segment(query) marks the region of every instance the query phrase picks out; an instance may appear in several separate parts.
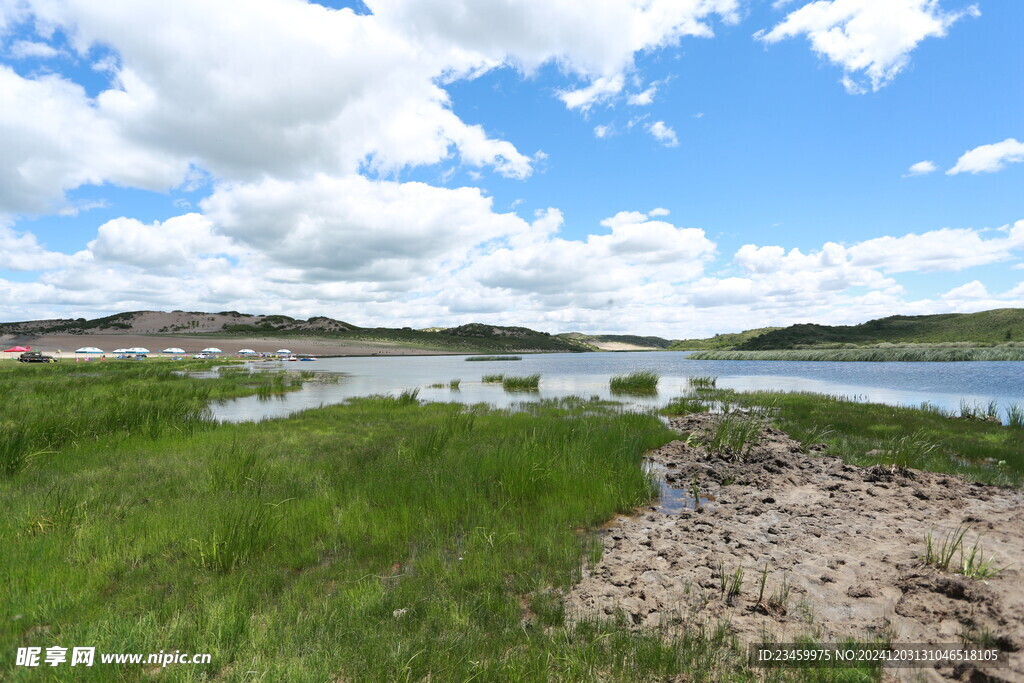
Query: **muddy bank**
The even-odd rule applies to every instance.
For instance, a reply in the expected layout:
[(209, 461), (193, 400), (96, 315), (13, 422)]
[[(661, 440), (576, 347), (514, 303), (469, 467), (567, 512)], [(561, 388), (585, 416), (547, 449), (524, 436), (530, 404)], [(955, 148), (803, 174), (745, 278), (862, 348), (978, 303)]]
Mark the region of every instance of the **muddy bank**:
[[(825, 454), (801, 452), (800, 445), (778, 430), (763, 428), (757, 444), (747, 453), (714, 452), (681, 439), (649, 454), (658, 473), (672, 487), (690, 495), (671, 511), (653, 508), (633, 517), (621, 517), (604, 530), (604, 556), (567, 596), (567, 611), (573, 615), (622, 615), (634, 626), (728, 623), (741, 642), (758, 642), (770, 637), (784, 643), (809, 634), (827, 643), (847, 637), (870, 639), (881, 636), (905, 643), (993, 642), (1011, 653), (1011, 669), (986, 669), (995, 680), (1024, 681), (1024, 504), (1021, 492), (966, 482), (950, 475), (850, 466)], [(969, 552), (980, 535), (980, 546), (1002, 571), (985, 581), (939, 571), (923, 562), (929, 531), (938, 539), (962, 525), (969, 527), (964, 540)], [(714, 416), (696, 415), (672, 420), (673, 427), (685, 434), (703, 432), (713, 426)], [(982, 672), (953, 668), (919, 672), (928, 677), (970, 678)], [(759, 602), (761, 575), (767, 565), (765, 588)], [(696, 510), (691, 495), (704, 498)]]

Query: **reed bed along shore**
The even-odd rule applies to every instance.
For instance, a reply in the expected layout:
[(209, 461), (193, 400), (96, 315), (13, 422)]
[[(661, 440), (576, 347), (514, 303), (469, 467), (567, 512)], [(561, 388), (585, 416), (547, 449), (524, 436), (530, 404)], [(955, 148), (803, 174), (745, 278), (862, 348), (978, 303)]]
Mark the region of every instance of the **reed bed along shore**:
[(1024, 348), (1016, 347), (897, 347), (893, 348), (828, 349), (798, 349), (751, 351), (710, 350), (698, 351), (686, 357), (693, 360), (754, 360), (777, 361), (828, 361), (851, 362), (858, 361), (881, 362), (941, 362), (964, 361), (1024, 361)]
[(651, 371), (644, 370), (625, 374), (614, 375), (610, 380), (610, 391), (615, 394), (653, 394), (657, 392), (657, 387), (660, 377), (658, 373)]
[(519, 361), (523, 359), (519, 356), (472, 356), (465, 359), (467, 361), (487, 362), (502, 361)]
[[(165, 670), (169, 680), (229, 679), (298, 680), (622, 680), (682, 678), (753, 680), (756, 676), (726, 628), (699, 624), (635, 631), (622, 621), (567, 620), (561, 595), (602, 552), (594, 527), (649, 500), (654, 488), (640, 466), (643, 453), (676, 437), (657, 418), (580, 400), (537, 403), (518, 413), (447, 404), (421, 404), (414, 390), (399, 396), (374, 397), (256, 424), (204, 424), (202, 429), (140, 433), (134, 428), (95, 429), (91, 438), (64, 440), (20, 470), (0, 476), (3, 595), (0, 608), (0, 672), (14, 672), (17, 646), (89, 645), (101, 652), (146, 652), (169, 648), (212, 654), (211, 663)], [(134, 368), (120, 379), (151, 384), (170, 406), (164, 422), (176, 426), (192, 407), (194, 395), (165, 391), (183, 378), (138, 376)], [(104, 665), (75, 671), (76, 680), (142, 680), (153, 674), (144, 667)], [(115, 400), (116, 383), (97, 394), (87, 383), (67, 381), (61, 386), (74, 402)], [(29, 398), (42, 376), (5, 377), (5, 389)], [(210, 396), (237, 391), (231, 372), (205, 381)], [(67, 414), (53, 411), (38, 419), (55, 430)]]

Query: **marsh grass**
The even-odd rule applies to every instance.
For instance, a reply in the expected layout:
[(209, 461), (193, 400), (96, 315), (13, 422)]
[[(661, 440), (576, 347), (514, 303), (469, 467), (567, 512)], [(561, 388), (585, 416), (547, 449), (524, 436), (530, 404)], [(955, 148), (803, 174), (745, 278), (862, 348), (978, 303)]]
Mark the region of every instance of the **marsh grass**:
[(727, 450), (740, 456), (745, 455), (757, 442), (766, 422), (764, 414), (760, 409), (741, 412), (737, 411), (731, 411), (722, 415), (708, 432), (701, 437), (701, 441), (710, 449), (716, 451)]
[[(986, 420), (951, 419), (945, 412), (854, 401), (839, 396), (794, 392), (738, 392), (721, 389), (704, 397), (709, 400), (739, 406), (773, 406), (770, 421), (774, 426), (805, 441), (813, 433), (821, 434), (829, 453), (857, 466), (884, 465), (963, 475), (970, 480), (1002, 485), (1020, 486), (1024, 481), (1024, 452), (1021, 448), (1021, 430)], [(828, 433), (821, 432), (827, 425)]]
[(519, 361), (523, 359), (519, 356), (472, 356), (465, 359), (467, 361), (487, 362), (500, 361)]
[(672, 399), (662, 408), (660, 412), (667, 415), (685, 415), (695, 413), (705, 413), (710, 411), (710, 405), (700, 397), (692, 396), (681, 396)]
[(959, 416), (961, 419), (980, 420), (985, 420), (999, 422), (999, 413), (997, 401), (992, 400), (987, 403), (971, 402), (961, 399), (960, 404)]
[(615, 394), (637, 394), (644, 395), (655, 394), (660, 377), (656, 372), (645, 370), (625, 374), (615, 375), (610, 380), (610, 391)]
[(827, 448), (827, 443), (829, 439), (834, 433), (830, 425), (815, 425), (794, 430), (789, 435), (799, 442), (802, 452), (808, 453), (817, 448)]
[[(46, 459), (0, 480), (3, 595), (0, 613), (0, 673), (13, 672), (16, 647), (68, 643), (88, 644), (103, 652), (147, 652), (160, 645), (213, 654), (212, 663), (167, 671), (168, 680), (667, 680), (757, 680), (741, 648), (725, 626), (640, 630), (597, 619), (567, 622), (562, 594), (603, 551), (593, 527), (650, 500), (653, 487), (641, 468), (642, 453), (676, 438), (657, 418), (578, 398), (532, 404), (528, 411), (510, 412), (448, 404), (420, 404), (415, 390), (302, 412), (286, 419), (244, 424), (204, 424), (194, 430), (165, 429), (158, 435), (122, 427), (61, 442)], [(76, 681), (145, 680), (152, 672), (112, 665), (75, 671)], [(103, 395), (84, 383), (65, 385), (76, 401), (114, 398), (120, 385), (112, 382)], [(207, 381), (205, 397), (226, 395), (239, 387), (229, 376)], [(159, 390), (199, 380), (149, 377)], [(139, 379), (125, 363), (124, 387)], [(536, 616), (536, 626), (526, 624), (527, 606)], [(63, 412), (47, 414), (58, 424)]]
[[(1005, 568), (996, 568), (992, 557), (985, 559), (979, 535), (974, 544), (968, 549), (965, 543), (965, 538), (968, 528), (961, 525), (945, 534), (940, 543), (929, 530), (925, 538), (925, 563), (942, 571), (953, 571), (973, 579), (988, 579), (1000, 572)], [(958, 552), (960, 556), (959, 564), (953, 562)]]
[(486, 374), (482, 376), (481, 381), (484, 383), (503, 383), (504, 375), (499, 373), (497, 374)]
[(451, 379), (448, 384), (449, 389), (454, 390), (459, 390), (461, 382), (461, 379)]
[(887, 440), (881, 449), (878, 455), (882, 465), (905, 471), (914, 464), (928, 461), (932, 455), (938, 450), (938, 445), (929, 441), (927, 433), (923, 430), (918, 430), (912, 433), (894, 436)]
[(187, 376), (187, 371), (211, 369), (215, 364), (208, 362), (183, 361), (173, 363), (156, 360), (145, 363), (45, 364), (13, 367), (13, 363), (0, 367), (0, 399), (4, 404), (4, 413), (0, 420), (0, 476), (13, 476), (44, 456), (49, 457), (68, 446), (87, 444), (111, 435), (143, 435), (154, 440), (169, 434), (191, 434), (210, 427), (209, 401), (254, 394), (266, 397), (300, 388), (303, 379), (280, 373), (250, 373), (246, 367), (229, 366), (218, 369), (212, 380)]
[(927, 532), (925, 540), (926, 545), (925, 564), (933, 566), (942, 571), (948, 571), (951, 563), (958, 550), (962, 550), (964, 537), (967, 529), (961, 526), (946, 533), (941, 540), (941, 544), (934, 537), (931, 531)]
[(694, 376), (688, 378), (687, 382), (689, 387), (692, 389), (712, 389), (716, 388), (717, 382), (717, 376)]
[(1024, 361), (1024, 348), (1008, 347), (954, 347), (898, 348), (812, 349), (794, 349), (751, 351), (712, 350), (698, 351), (686, 357), (692, 360), (759, 360), (782, 361), (882, 362), (943, 362), (966, 361)]
[(524, 376), (511, 376), (507, 375), (503, 376), (502, 381), (503, 388), (507, 391), (536, 391), (539, 387), (540, 373)]
[(1019, 404), (1014, 404), (1006, 408), (1006, 422), (1009, 427), (1019, 429), (1024, 427), (1024, 407)]
[(1005, 567), (1001, 568), (997, 568), (993, 566), (994, 558), (985, 559), (983, 550), (980, 545), (981, 540), (980, 535), (969, 552), (965, 547), (961, 546), (961, 556), (960, 573), (972, 579), (985, 579), (990, 578), (1001, 572)]

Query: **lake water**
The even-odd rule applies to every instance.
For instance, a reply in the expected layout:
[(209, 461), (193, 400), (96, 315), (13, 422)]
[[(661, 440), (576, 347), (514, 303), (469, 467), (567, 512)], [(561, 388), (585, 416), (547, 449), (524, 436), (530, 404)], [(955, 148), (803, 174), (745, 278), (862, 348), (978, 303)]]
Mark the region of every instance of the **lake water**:
[[(320, 359), (314, 362), (264, 362), (253, 364), (262, 369), (310, 370), (341, 375), (337, 384), (308, 383), (303, 389), (270, 400), (248, 397), (215, 404), (211, 407), (215, 419), (232, 422), (283, 417), (300, 410), (339, 403), (351, 398), (379, 394), (398, 394), (404, 390), (420, 389), (419, 398), (430, 401), (484, 403), (504, 408), (523, 401), (571, 396), (610, 398), (639, 405), (658, 406), (687, 391), (687, 378), (695, 376), (717, 376), (717, 387), (744, 390), (806, 391), (847, 396), (859, 400), (898, 405), (918, 405), (925, 402), (956, 411), (963, 400), (985, 404), (994, 399), (1002, 408), (1015, 403), (1024, 404), (1024, 362), (966, 362), (930, 363), (750, 361), (688, 361), (688, 352), (595, 353), (523, 355), (521, 361), (465, 361), (466, 356), (358, 357)], [(648, 369), (661, 374), (657, 396), (641, 398), (612, 397), (608, 384), (612, 375)], [(484, 384), (481, 375), (497, 373), (509, 375), (541, 374), (539, 392), (508, 393), (498, 384)], [(451, 379), (462, 380), (458, 391), (446, 387)], [(443, 383), (445, 388), (427, 388), (434, 383)]]

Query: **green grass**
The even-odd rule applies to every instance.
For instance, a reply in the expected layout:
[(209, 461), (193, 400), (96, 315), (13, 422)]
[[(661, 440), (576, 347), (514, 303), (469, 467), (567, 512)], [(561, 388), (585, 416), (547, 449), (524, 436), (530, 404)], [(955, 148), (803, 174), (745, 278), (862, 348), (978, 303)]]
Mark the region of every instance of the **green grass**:
[(687, 379), (688, 386), (692, 389), (696, 390), (705, 389), (712, 389), (716, 388), (717, 382), (717, 376), (692, 376)]
[(540, 374), (533, 374), (525, 376), (513, 376), (505, 375), (502, 379), (503, 388), (507, 391), (536, 391), (539, 386)]
[(12, 475), (38, 460), (53, 457), (68, 445), (86, 444), (111, 435), (130, 436), (139, 434), (155, 440), (167, 434), (191, 434), (210, 426), (207, 406), (210, 401), (254, 394), (271, 396), (299, 388), (304, 379), (295, 373), (277, 372), (250, 372), (243, 366), (221, 367), (214, 380), (183, 376), (183, 372), (209, 369), (225, 361), (168, 361), (155, 360), (142, 363), (111, 363), (5, 364), (0, 367), (0, 399), (4, 406), (0, 421), (0, 474)]
[(660, 377), (656, 372), (644, 370), (645, 371), (636, 371), (631, 373), (615, 375), (610, 380), (610, 389), (612, 393), (623, 394), (651, 394), (656, 393), (658, 384)]
[(990, 421), (999, 422), (998, 401), (992, 400), (985, 404), (976, 402), (970, 403), (961, 398), (959, 416), (964, 419), (986, 420)]
[(1009, 426), (1015, 428), (1024, 428), (1024, 407), (1018, 404), (1014, 404), (1006, 408), (1006, 421)]
[(461, 379), (451, 379), (448, 384), (449, 389), (454, 390), (459, 390), (461, 382)]
[[(724, 626), (692, 624), (635, 632), (619, 621), (569, 620), (561, 596), (602, 549), (594, 527), (651, 499), (653, 486), (641, 467), (642, 453), (676, 438), (657, 418), (575, 398), (539, 403), (517, 413), (447, 404), (420, 404), (415, 390), (304, 412), (286, 419), (234, 425), (203, 422), (191, 430), (175, 429), (193, 404), (193, 394), (168, 390), (203, 383), (209, 397), (253, 391), (252, 380), (232, 371), (210, 380), (141, 374), (141, 367), (126, 364), (111, 373), (126, 387), (142, 384), (171, 403), (157, 432), (112, 426), (52, 446), (53, 453), (0, 480), (0, 543), (0, 640), (0, 678), (23, 681), (40, 672), (13, 666), (18, 646), (89, 645), (101, 652), (210, 652), (211, 664), (169, 666), (160, 676), (168, 680), (667, 680), (762, 680)], [(34, 371), (4, 377), (3, 389), (38, 408), (49, 394), (40, 390), (48, 376)], [(76, 681), (148, 680), (154, 673), (145, 667), (104, 665), (75, 670)], [(70, 402), (115, 400), (119, 383), (106, 384), (105, 392), (54, 372)], [(56, 431), (67, 413), (43, 411), (39, 425)]]
[(986, 420), (965, 419), (928, 407), (924, 409), (857, 402), (840, 397), (808, 393), (758, 392), (736, 392), (728, 390), (717, 390), (704, 396), (708, 399), (739, 406), (758, 406), (772, 409), (772, 421), (777, 427), (810, 445), (824, 442), (828, 453), (858, 466), (880, 465), (911, 468), (961, 475), (971, 480), (1003, 485), (1020, 486), (1024, 483), (1024, 430)]
[(467, 361), (484, 361), (488, 362), (499, 361), (519, 361), (523, 359), (519, 356), (472, 356), (465, 359)]
[[(973, 579), (987, 579), (997, 574), (1003, 570), (994, 566), (994, 558), (985, 559), (980, 535), (968, 551), (964, 541), (968, 528), (961, 526), (946, 533), (940, 543), (931, 532), (926, 533), (924, 563), (943, 571), (953, 571)], [(952, 562), (959, 551), (960, 557), (959, 563)]]
[(482, 376), (481, 381), (485, 383), (503, 383), (504, 375), (500, 373), (496, 374), (486, 374)]
[(967, 361), (1024, 361), (1024, 347), (894, 347), (889, 348), (825, 349), (736, 350), (721, 350), (697, 351), (686, 358), (693, 360), (754, 360), (777, 361), (827, 361), (850, 362), (860, 361), (879, 362), (944, 362)]
[(710, 411), (710, 405), (700, 397), (692, 396), (682, 396), (671, 399), (661, 410), (661, 413), (667, 415), (685, 415), (693, 413), (705, 413)]
[(745, 455), (757, 443), (762, 429), (766, 422), (765, 414), (758, 406), (748, 412), (738, 412), (730, 411), (721, 416), (707, 433), (699, 436), (701, 442), (713, 451), (724, 451), (739, 456)]

